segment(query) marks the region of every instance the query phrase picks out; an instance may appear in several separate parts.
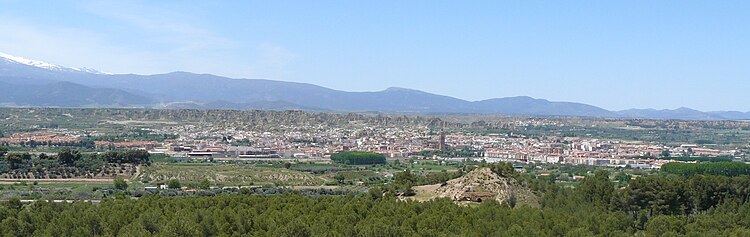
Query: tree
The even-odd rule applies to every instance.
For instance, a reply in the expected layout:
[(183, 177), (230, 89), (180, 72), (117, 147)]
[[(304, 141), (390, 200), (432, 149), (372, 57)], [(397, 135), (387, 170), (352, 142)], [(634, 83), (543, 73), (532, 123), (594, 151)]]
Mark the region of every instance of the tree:
[(498, 162), (491, 164), (487, 165), (494, 173), (503, 177), (513, 177), (517, 178), (518, 174), (511, 163), (503, 162)]
[[(81, 202), (69, 203), (54, 203), (40, 202), (24, 206), (16, 197), (0, 204), (0, 236), (235, 236), (246, 235), (271, 236), (528, 236), (749, 236), (748, 217), (750, 203), (726, 201), (713, 207), (711, 212), (699, 213), (632, 212), (605, 208), (582, 201), (572, 194), (575, 190), (564, 188), (551, 190), (543, 197), (547, 204), (539, 207), (518, 206), (514, 208), (491, 201), (475, 205), (459, 205), (446, 198), (423, 202), (403, 201), (385, 194), (379, 186), (359, 195), (344, 195), (306, 196), (297, 192), (275, 195), (223, 195), (183, 198), (152, 196), (136, 199), (111, 199), (95, 204)], [(632, 181), (637, 184), (645, 184), (654, 191), (669, 189), (673, 183), (684, 183), (689, 178), (653, 176)], [(646, 200), (646, 204), (654, 207), (677, 204), (680, 200), (659, 200), (670, 197), (664, 193), (655, 193), (654, 200)], [(723, 185), (709, 180), (695, 181), (698, 184), (710, 186)], [(622, 194), (630, 191), (626, 188), (614, 192)], [(739, 179), (722, 177), (721, 184), (730, 179)], [(732, 198), (742, 194), (727, 194)], [(738, 186), (750, 187), (744, 182)]]
[(342, 184), (344, 182), (345, 178), (345, 176), (341, 174), (338, 174), (334, 176), (334, 180), (335, 178), (339, 184)]
[(167, 187), (171, 189), (179, 189), (181, 188), (181, 184), (180, 184), (179, 180), (176, 179), (172, 179), (168, 181)]
[(411, 188), (417, 181), (417, 177), (411, 172), (412, 171), (408, 169), (403, 172), (395, 173), (394, 178), (395, 184), (399, 186), (399, 188), (403, 190), (407, 190)]
[(109, 151), (101, 155), (101, 158), (107, 162), (112, 163), (120, 163), (143, 164), (150, 164), (150, 155), (147, 151), (141, 150), (127, 150), (123, 151)]
[(7, 147), (4, 147), (0, 146), (0, 157), (4, 156), (9, 150)]
[(291, 163), (287, 162), (284, 163), (284, 168), (286, 169), (290, 169), (292, 165)]
[(77, 150), (72, 150), (68, 148), (62, 148), (58, 153), (58, 159), (60, 163), (68, 165), (73, 165), (75, 161), (76, 161), (82, 157), (79, 151)]
[(696, 175), (709, 175), (732, 176), (750, 175), (750, 164), (747, 164), (739, 162), (723, 162), (701, 163), (679, 163), (675, 162), (662, 165), (661, 171), (665, 173), (674, 174), (689, 177)]
[(9, 200), (2, 204), (5, 207), (18, 211), (20, 211), (23, 206), (23, 205), (19, 198), (15, 197), (14, 198), (10, 198)]
[(199, 183), (198, 187), (201, 189), (204, 189), (205, 190), (210, 188), (211, 183), (208, 179), (204, 179)]
[(9, 165), (11, 170), (12, 169), (17, 169), (22, 168), (24, 164), (31, 160), (31, 155), (28, 153), (9, 153), (4, 158)]
[(627, 174), (623, 172), (619, 173), (618, 173), (615, 177), (617, 181), (618, 181), (620, 185), (622, 185), (626, 184), (630, 182), (632, 178), (632, 176)]
[(605, 170), (600, 170), (596, 172), (594, 176), (585, 178), (577, 188), (585, 202), (594, 204), (599, 205), (605, 206), (609, 203), (612, 198), (614, 191), (615, 191), (614, 186), (609, 179), (609, 173)]
[(114, 182), (115, 189), (124, 190), (126, 190), (128, 188), (128, 184), (127, 183), (124, 179), (120, 178), (115, 178), (113, 182)]

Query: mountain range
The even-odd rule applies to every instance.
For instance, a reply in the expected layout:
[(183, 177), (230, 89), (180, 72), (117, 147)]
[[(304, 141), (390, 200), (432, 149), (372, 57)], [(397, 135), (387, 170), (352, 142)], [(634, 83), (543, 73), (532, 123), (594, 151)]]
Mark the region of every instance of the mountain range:
[(234, 79), (214, 75), (177, 72), (156, 75), (110, 74), (87, 68), (71, 68), (0, 53), (0, 106), (27, 107), (104, 107), (127, 108), (207, 109), (268, 110), (299, 110), (345, 112), (424, 113), (449, 113), (494, 114), (528, 116), (571, 116), (617, 118), (673, 119), (698, 120), (741, 120), (750, 119), (750, 112), (724, 111), (706, 112), (685, 108), (670, 110), (636, 109), (613, 111), (581, 103), (551, 101), (523, 96), (471, 101), (410, 89), (393, 87), (382, 91), (370, 92), (350, 92), (331, 89), (311, 84), (257, 79)]

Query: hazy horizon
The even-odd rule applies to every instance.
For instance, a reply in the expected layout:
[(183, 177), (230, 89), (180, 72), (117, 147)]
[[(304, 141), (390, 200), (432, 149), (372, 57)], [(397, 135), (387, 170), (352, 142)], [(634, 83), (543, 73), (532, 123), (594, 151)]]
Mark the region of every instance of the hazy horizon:
[(638, 108), (671, 109), (687, 107), (704, 111), (734, 110), (750, 111), (749, 105), (743, 103), (750, 85), (745, 80), (750, 74), (750, 51), (744, 43), (750, 41), (750, 30), (745, 25), (750, 4), (741, 2), (627, 1), (594, 3), (579, 1), (559, 3), (495, 2), (336, 2), (249, 1), (240, 3), (164, 1), (160, 2), (132, 1), (127, 2), (31, 1), (0, 0), (0, 52), (70, 67), (85, 67), (113, 73), (157, 74), (178, 71), (205, 73), (234, 78), (264, 79), (308, 83), (344, 91), (378, 91), (391, 87), (403, 87), (473, 101), (502, 97), (527, 96), (554, 101), (579, 102), (611, 110)]

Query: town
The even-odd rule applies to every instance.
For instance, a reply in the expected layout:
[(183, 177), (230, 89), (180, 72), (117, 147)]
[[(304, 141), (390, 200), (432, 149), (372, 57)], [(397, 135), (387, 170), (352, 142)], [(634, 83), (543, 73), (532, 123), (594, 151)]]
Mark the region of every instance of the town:
[[(437, 118), (425, 118), (422, 122), (404, 123), (372, 122), (360, 116), (342, 123), (282, 123), (259, 126), (248, 126), (241, 121), (193, 121), (182, 123), (156, 121), (111, 121), (99, 122), (101, 129), (40, 128), (30, 132), (8, 132), (0, 138), (0, 145), (12, 147), (22, 147), (35, 151), (43, 151), (45, 147), (74, 146), (99, 151), (118, 149), (145, 150), (152, 154), (159, 154), (178, 159), (201, 160), (278, 160), (327, 161), (332, 153), (347, 151), (362, 151), (380, 153), (391, 159), (469, 160), (473, 161), (564, 164), (658, 169), (661, 165), (672, 162), (691, 162), (690, 157), (718, 158), (744, 160), (746, 154), (741, 145), (732, 146), (702, 143), (683, 143), (652, 141), (625, 140), (590, 136), (579, 137), (560, 132), (565, 129), (565, 119), (501, 118), (492, 126), (510, 128), (502, 132), (489, 130), (477, 131), (476, 126), (446, 122)], [(537, 135), (524, 134), (523, 129), (530, 127), (560, 127)], [(117, 126), (131, 134), (117, 134), (107, 130)], [(487, 122), (475, 123), (484, 126)], [(592, 120), (596, 124), (602, 121)]]

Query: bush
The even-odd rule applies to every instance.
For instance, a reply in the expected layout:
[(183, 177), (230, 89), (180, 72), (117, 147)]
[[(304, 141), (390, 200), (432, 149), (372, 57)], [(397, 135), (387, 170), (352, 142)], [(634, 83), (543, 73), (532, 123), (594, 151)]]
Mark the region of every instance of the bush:
[(124, 179), (120, 178), (116, 178), (115, 180), (114, 178), (114, 183), (115, 189), (124, 190), (126, 190), (128, 187), (128, 185)]
[(209, 180), (205, 179), (201, 181), (198, 185), (198, 186), (200, 189), (204, 189), (205, 190), (210, 188), (211, 182)]
[(180, 184), (179, 180), (175, 179), (172, 179), (168, 181), (167, 186), (170, 189), (179, 189), (181, 188), (181, 184)]

